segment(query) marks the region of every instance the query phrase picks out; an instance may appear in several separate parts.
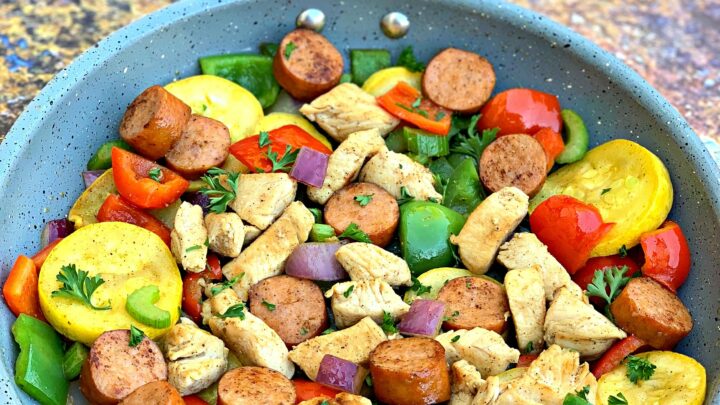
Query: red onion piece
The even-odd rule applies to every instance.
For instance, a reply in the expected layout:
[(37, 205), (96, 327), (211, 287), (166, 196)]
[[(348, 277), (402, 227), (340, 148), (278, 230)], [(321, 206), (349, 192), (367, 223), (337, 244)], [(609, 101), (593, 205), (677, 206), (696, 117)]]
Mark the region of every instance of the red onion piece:
[(326, 154), (304, 146), (301, 147), (289, 176), (309, 186), (322, 187), (326, 174), (329, 157), (330, 156)]
[(184, 194), (182, 200), (188, 202), (192, 204), (201, 206), (205, 215), (209, 212), (210, 203), (210, 199), (207, 195), (200, 192), (189, 192)]
[(82, 176), (85, 186), (86, 189), (89, 188), (92, 183), (106, 171), (104, 170), (94, 170), (90, 171), (84, 171), (82, 172)]
[(321, 361), (316, 378), (317, 383), (333, 388), (352, 393), (358, 393), (362, 386), (365, 375), (361, 367), (352, 362), (337, 357), (329, 354), (326, 354)]
[(74, 229), (73, 224), (65, 218), (48, 221), (45, 225), (41, 233), (41, 248), (45, 247), (52, 242), (59, 238), (67, 237)]
[(437, 335), (441, 326), (445, 308), (444, 302), (436, 300), (418, 299), (413, 301), (409, 310), (403, 317), (398, 325), (398, 329), (401, 334), (412, 336), (422, 336), (433, 337)]
[(287, 261), (285, 267), (286, 274), (300, 278), (309, 279), (319, 281), (335, 281), (349, 278), (348, 275), (335, 257), (335, 252), (343, 245), (338, 242), (311, 242), (301, 244), (292, 252)]

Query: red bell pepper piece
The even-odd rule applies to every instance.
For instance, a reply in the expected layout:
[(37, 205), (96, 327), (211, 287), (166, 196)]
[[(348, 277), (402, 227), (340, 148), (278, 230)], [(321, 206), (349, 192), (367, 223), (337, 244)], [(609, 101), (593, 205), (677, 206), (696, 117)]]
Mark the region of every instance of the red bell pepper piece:
[(18, 316), (22, 313), (46, 321), (40, 306), (38, 292), (38, 270), (34, 264), (33, 260), (21, 254), (16, 260), (3, 287), (3, 295), (8, 306), (13, 313)]
[[(138, 207), (147, 209), (162, 208), (166, 207), (178, 199), (189, 186), (189, 182), (178, 174), (151, 161), (133, 153), (113, 146), (112, 153), (112, 165), (114, 182), (121, 196)], [(160, 175), (157, 181), (150, 177), (150, 172), (155, 169), (160, 170)]]
[(533, 135), (533, 136), (542, 146), (545, 152), (547, 160), (547, 171), (549, 172), (553, 166), (556, 158), (564, 149), (565, 145), (561, 135), (550, 128), (543, 128)]
[(562, 127), (560, 104), (556, 96), (535, 90), (523, 88), (516, 88), (507, 90), (499, 93), (486, 103), (481, 110), (481, 117), (478, 123), (478, 130), (499, 128), (498, 136), (521, 133), (533, 135), (543, 128), (549, 128), (557, 133), (561, 133)]
[(633, 335), (629, 335), (629, 336), (617, 342), (606, 351), (601, 358), (594, 363), (591, 370), (594, 376), (599, 379), (604, 374), (611, 371), (621, 364), (621, 363), (627, 356), (636, 352), (640, 349), (647, 345), (643, 340)]
[(39, 271), (52, 250), (63, 238), (58, 238), (52, 242), (35, 254), (32, 258), (37, 270)]
[(169, 247), (170, 243), (170, 230), (160, 221), (151, 215), (136, 208), (119, 196), (112, 194), (107, 197), (96, 216), (99, 222), (123, 222), (139, 226), (157, 234)]
[(292, 381), (295, 387), (297, 396), (296, 400), (296, 404), (308, 400), (320, 397), (329, 398), (333, 398), (342, 391), (328, 387), (312, 381), (293, 379)]
[[(256, 171), (261, 170), (265, 172), (270, 172), (273, 166), (270, 160), (267, 156), (268, 150), (277, 153), (278, 160), (284, 156), (287, 146), (291, 147), (290, 151), (297, 150), (304, 146), (329, 155), (332, 151), (328, 147), (301, 128), (295, 125), (286, 125), (268, 132), (269, 146), (260, 147), (259, 142), (260, 136), (256, 135), (245, 138), (237, 142), (230, 146), (229, 152), (252, 171)], [(292, 167), (288, 166), (288, 170)]]
[(187, 396), (184, 396), (183, 399), (185, 405), (208, 405), (208, 403), (201, 398), (196, 395), (191, 395)]
[[(618, 255), (590, 258), (583, 267), (582, 267), (572, 276), (572, 280), (583, 290), (587, 290), (587, 286), (592, 282), (594, 275), (597, 270), (605, 271), (610, 268), (616, 267), (621, 268), (625, 265), (628, 269), (625, 273), (626, 278), (632, 276), (639, 272), (640, 268), (634, 260), (629, 257), (622, 257)], [(605, 301), (598, 297), (590, 297), (590, 301), (597, 305), (604, 305)], [(610, 292), (609, 287), (606, 287), (608, 293)]]
[(688, 277), (691, 265), (690, 249), (687, 240), (678, 224), (667, 220), (660, 229), (641, 235), (640, 242), (645, 258), (645, 262), (642, 267), (642, 275), (652, 278), (675, 293)]
[(538, 356), (538, 354), (523, 354), (519, 356), (519, 361), (518, 359), (517, 367), (528, 367)]
[(589, 258), (592, 250), (602, 238), (615, 225), (611, 223), (604, 223), (600, 214), (596, 208), (572, 197), (564, 195), (554, 195), (543, 202), (530, 214), (530, 226), (533, 233), (547, 246), (549, 251), (566, 269), (572, 275), (585, 264)]
[(222, 280), (222, 273), (219, 259), (215, 254), (208, 254), (207, 259), (207, 265), (205, 270), (199, 273), (187, 273), (183, 278), (183, 287), (182, 310), (198, 324), (202, 319), (202, 287), (199, 282), (202, 279), (216, 281)]
[(428, 99), (424, 99), (419, 91), (405, 82), (401, 81), (385, 94), (381, 96), (377, 97), (378, 104), (391, 114), (420, 128), (437, 135), (446, 135), (450, 132), (452, 112), (437, 105)]

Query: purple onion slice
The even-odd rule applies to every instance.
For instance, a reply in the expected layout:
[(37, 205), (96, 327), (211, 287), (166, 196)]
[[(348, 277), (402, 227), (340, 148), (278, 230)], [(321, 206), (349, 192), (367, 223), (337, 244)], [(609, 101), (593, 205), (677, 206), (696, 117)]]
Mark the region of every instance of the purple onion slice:
[(398, 325), (398, 329), (401, 334), (412, 336), (419, 336), (434, 337), (438, 334), (444, 314), (445, 306), (444, 302), (436, 300), (417, 299), (413, 301), (409, 310), (403, 317), (401, 321)]
[(333, 388), (352, 393), (358, 393), (362, 387), (366, 372), (360, 367), (354, 363), (326, 353), (320, 364), (316, 379), (317, 383)]
[(289, 175), (298, 181), (310, 186), (318, 187), (322, 187), (326, 174), (329, 159), (329, 155), (304, 146), (302, 146), (298, 154), (295, 163)]
[(319, 281), (335, 281), (349, 278), (349, 276), (337, 260), (334, 253), (343, 245), (339, 242), (311, 242), (301, 244), (292, 252), (287, 261), (285, 267), (286, 274), (301, 278)]

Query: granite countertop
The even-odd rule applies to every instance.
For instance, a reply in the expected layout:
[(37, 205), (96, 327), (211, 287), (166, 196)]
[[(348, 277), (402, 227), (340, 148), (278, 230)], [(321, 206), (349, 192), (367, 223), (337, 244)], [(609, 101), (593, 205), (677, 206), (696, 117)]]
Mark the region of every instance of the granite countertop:
[[(552, 19), (571, 28), (614, 54), (638, 72), (665, 96), (686, 118), (720, 162), (720, 36), (720, 0), (664, 0), (660, 2), (637, 0), (612, 0), (594, 1), (572, 0), (509, 0), (546, 15)], [(50, 0), (40, 3), (30, 0), (17, 0), (10, 3), (0, 1), (0, 53), (5, 61), (0, 66), (0, 142), (24, 107), (56, 72), (71, 62), (74, 57), (113, 31), (146, 14), (169, 4), (172, 0), (98, 0), (82, 2), (67, 0)]]

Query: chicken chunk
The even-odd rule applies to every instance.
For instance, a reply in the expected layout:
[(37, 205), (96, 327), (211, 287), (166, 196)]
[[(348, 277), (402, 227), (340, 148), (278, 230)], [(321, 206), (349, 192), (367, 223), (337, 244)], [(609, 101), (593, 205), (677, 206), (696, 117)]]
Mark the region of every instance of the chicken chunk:
[(350, 134), (347, 139), (340, 144), (330, 156), (329, 159), (325, 178), (323, 184), (320, 188), (308, 186), (307, 193), (309, 199), (322, 205), (324, 205), (335, 191), (339, 190), (356, 179), (365, 161), (379, 152), (387, 149), (384, 140), (377, 129), (371, 129)]
[(219, 214), (209, 213), (205, 218), (205, 225), (207, 230), (209, 247), (212, 251), (224, 256), (233, 258), (238, 256), (241, 252), (245, 236), (245, 232), (243, 223), (241, 219), (236, 213), (228, 212)]
[(452, 364), (451, 368), (452, 382), (452, 389), (450, 401), (448, 405), (472, 405), (472, 402), (478, 391), (484, 387), (486, 383), (482, 378), (481, 375), (473, 365), (464, 360), (460, 360)]
[(384, 189), (397, 199), (401, 197), (403, 186), (406, 192), (417, 200), (429, 200), (442, 201), (442, 195), (437, 192), (434, 186), (434, 178), (432, 172), (424, 166), (414, 161), (404, 154), (385, 150), (370, 159), (360, 172), (360, 181), (376, 184)]
[(504, 283), (517, 336), (518, 346), (526, 353), (538, 353), (544, 348), (543, 329), (546, 309), (545, 292), (543, 284), (542, 274), (538, 267), (531, 268), (519, 269), (508, 271), (504, 279)]
[(395, 320), (409, 311), (409, 307), (387, 282), (379, 279), (353, 281), (338, 283), (325, 293), (326, 298), (331, 298), (331, 305), (337, 327), (344, 328), (351, 326), (366, 317), (371, 317), (376, 323), (382, 323), (385, 311)]
[(460, 360), (461, 358), (458, 352), (455, 348), (452, 343), (457, 341), (461, 336), (468, 331), (460, 328), (459, 330), (450, 331), (442, 333), (434, 338), (444, 347), (445, 351), (446, 359), (447, 363), (451, 365)]
[(171, 233), (171, 249), (178, 263), (180, 263), (185, 271), (197, 273), (203, 271), (206, 265), (207, 248), (206, 243), (208, 236), (203, 219), (203, 209), (198, 205), (194, 205), (184, 201), (180, 206), (175, 217), (175, 225)]
[(461, 359), (466, 361), (474, 366), (484, 376), (490, 376), (499, 374), (507, 369), (511, 363), (517, 363), (520, 353), (518, 350), (507, 345), (503, 338), (498, 333), (478, 327), (466, 331), (460, 335), (459, 339), (451, 343)]
[(232, 286), (242, 300), (246, 301), (250, 287), (259, 281), (282, 273), (286, 260), (296, 247), (307, 240), (314, 221), (312, 213), (306, 208), (302, 202), (297, 201), (290, 204), (277, 221), (273, 224), (235, 259), (223, 266), (223, 274), (229, 280), (237, 277), (241, 278)]
[(481, 388), (473, 401), (473, 405), (562, 405), (565, 397), (569, 393), (574, 394), (588, 386), (587, 398), (593, 403), (597, 390), (597, 381), (590, 371), (587, 363), (580, 364), (578, 352), (565, 349), (553, 344), (537, 358), (519, 378), (506, 381), (494, 376), (487, 378), (485, 386)]
[(387, 339), (385, 333), (369, 316), (351, 327), (325, 335), (317, 336), (298, 345), (289, 354), (290, 359), (302, 369), (311, 380), (315, 380), (321, 361), (327, 353), (361, 365), (367, 365), (370, 353), (379, 344)]
[(380, 279), (395, 287), (403, 285), (408, 286), (412, 285), (410, 270), (406, 262), (401, 258), (373, 244), (368, 243), (354, 242), (343, 246), (337, 250), (335, 255), (338, 261), (348, 273), (350, 277), (353, 281)]
[(544, 326), (546, 342), (577, 351), (581, 357), (588, 359), (595, 359), (604, 352), (618, 339), (625, 338), (627, 334), (617, 327), (590, 304), (583, 301), (563, 287), (556, 294), (547, 311)]
[(220, 378), (228, 366), (228, 351), (222, 340), (195, 325), (192, 321), (186, 318), (181, 318), (180, 322), (174, 325), (165, 336), (163, 347), (165, 356), (168, 362), (168, 382), (175, 387), (182, 396), (189, 395), (202, 391)]
[(502, 245), (498, 254), (497, 260), (503, 265), (509, 269), (529, 268), (537, 266), (541, 271), (546, 300), (551, 301), (558, 288), (566, 287), (570, 292), (579, 297), (583, 297), (582, 291), (577, 284), (572, 281), (568, 273), (564, 268), (548, 251), (547, 247), (532, 233), (522, 232), (514, 235), (512, 239)]
[(333, 399), (329, 399), (325, 397), (318, 397), (307, 400), (299, 403), (298, 405), (372, 405), (371, 401), (363, 396), (351, 394), (346, 392), (340, 392)]
[(515, 187), (506, 187), (490, 195), (473, 210), (459, 234), (450, 237), (451, 243), (459, 246), (459, 255), (468, 270), (476, 274), (484, 274), (494, 261), (499, 247), (512, 233), (528, 212), (528, 196)]
[(236, 305), (242, 305), (241, 300), (232, 289), (225, 289), (204, 303), (204, 313), (212, 313), (207, 322), (213, 334), (222, 339), (228, 347), (237, 357), (243, 365), (250, 365), (264, 367), (277, 371), (289, 378), (293, 376), (295, 369), (294, 364), (290, 361), (287, 347), (276, 332), (245, 308), (242, 312), (242, 316), (223, 317), (227, 310)]
[(400, 120), (390, 114), (377, 104), (375, 97), (367, 93), (353, 83), (344, 83), (337, 86), (325, 94), (318, 97), (309, 104), (303, 105), (299, 110), (311, 121), (317, 122), (335, 141), (342, 142), (351, 134), (360, 131), (377, 129), (383, 137), (399, 124)]
[(284, 173), (254, 173), (241, 175), (238, 181), (237, 197), (230, 203), (230, 207), (239, 215), (241, 219), (257, 227), (261, 230), (265, 230), (285, 209), (294, 199), (297, 189), (297, 182)]

